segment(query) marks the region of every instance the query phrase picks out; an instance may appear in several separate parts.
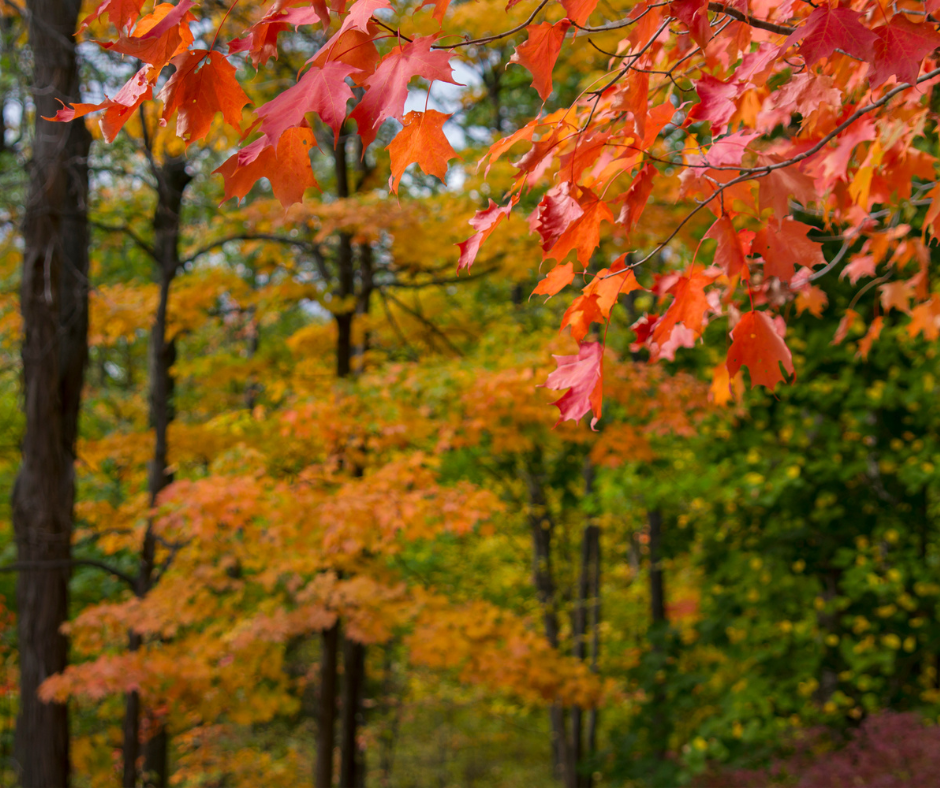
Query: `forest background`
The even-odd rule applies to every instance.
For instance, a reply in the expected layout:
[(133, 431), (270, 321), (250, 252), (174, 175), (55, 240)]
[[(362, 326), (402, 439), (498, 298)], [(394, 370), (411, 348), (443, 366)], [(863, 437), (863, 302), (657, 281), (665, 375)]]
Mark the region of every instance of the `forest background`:
[[(931, 4), (651, 3), (382, 2), (166, 5), (9, 0), (0, 9), (0, 220), (0, 487), (13, 492), (0, 505), (0, 784), (32, 786), (423, 786), (928, 785), (940, 746), (936, 398), (940, 301), (933, 293), (938, 91), (930, 83), (893, 106), (894, 86), (931, 79), (939, 38)], [(423, 65), (386, 86), (354, 74), (408, 53)], [(904, 59), (885, 44), (869, 68), (857, 22), (903, 42)], [(435, 33), (445, 21), (470, 44), (442, 66)], [(314, 79), (332, 72), (349, 95), (331, 115)], [(768, 58), (800, 24), (817, 28), (772, 69)], [(727, 171), (767, 177), (750, 194)], [(380, 93), (402, 100), (395, 112), (369, 98)], [(817, 139), (827, 158), (820, 165), (806, 153)], [(801, 162), (771, 171), (795, 150)], [(762, 339), (744, 348), (744, 325)]]

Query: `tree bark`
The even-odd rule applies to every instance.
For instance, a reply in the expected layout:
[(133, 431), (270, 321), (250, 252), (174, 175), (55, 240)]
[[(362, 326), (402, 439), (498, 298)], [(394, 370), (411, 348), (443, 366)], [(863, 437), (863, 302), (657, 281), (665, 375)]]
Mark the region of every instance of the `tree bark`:
[(357, 741), (357, 733), (363, 711), (362, 702), (365, 677), (365, 646), (351, 639), (347, 636), (344, 640), (344, 677), (341, 701), (341, 741), (340, 788), (360, 788), (364, 785), (365, 771), (364, 753), (360, 748)]
[[(153, 169), (157, 180), (158, 200), (153, 222), (155, 262), (159, 281), (159, 299), (152, 327), (149, 352), (150, 392), (150, 422), (155, 434), (154, 453), (148, 468), (148, 490), (151, 508), (156, 505), (160, 492), (173, 482), (172, 474), (168, 470), (168, 429), (175, 416), (173, 404), (174, 381), (171, 370), (176, 358), (175, 340), (167, 338), (167, 318), (170, 289), (180, 267), (179, 247), (181, 228), (180, 216), (184, 192), (191, 179), (184, 158), (168, 158), (163, 165)], [(139, 694), (135, 691), (127, 694), (124, 730), (124, 775), (123, 788), (134, 788), (138, 781), (138, 760), (140, 753), (140, 718), (141, 706)], [(166, 788), (168, 776), (166, 731), (159, 724), (144, 747), (146, 783), (147, 788)], [(135, 594), (143, 599), (153, 585), (157, 545), (152, 518), (147, 525), (141, 550)], [(132, 652), (141, 647), (141, 638), (132, 633), (129, 646)]]
[[(590, 562), (591, 566), (589, 617), (589, 626), (591, 633), (590, 656), (590, 668), (593, 673), (597, 673), (600, 647), (600, 586), (601, 566), (600, 543), (600, 527), (592, 525), (588, 529)], [(587, 733), (587, 753), (589, 758), (595, 757), (597, 752), (597, 742), (598, 708), (593, 708), (588, 712)], [(587, 774), (584, 780), (584, 788), (591, 788), (593, 781), (592, 774)]]
[[(551, 646), (557, 650), (559, 643), (559, 630), (555, 586), (553, 574), (551, 548), (554, 524), (548, 510), (541, 477), (541, 458), (537, 457), (525, 473), (529, 502), (529, 521), (533, 544), (533, 583), (542, 612), (546, 638)], [(556, 775), (562, 779), (565, 785), (569, 785), (573, 771), (564, 708), (556, 702), (550, 709), (550, 720), (552, 731), (552, 758)]]
[(338, 649), (340, 625), (338, 621), (330, 628), (323, 631), (321, 638), (322, 651), (321, 655), (320, 686), (320, 694), (318, 716), (317, 753), (315, 772), (315, 788), (331, 788), (333, 772), (334, 728), (336, 710)]
[[(68, 646), (60, 627), (68, 618), (68, 589), (74, 495), (74, 458), (81, 393), (87, 356), (88, 285), (87, 160), (91, 139), (84, 123), (60, 124), (41, 119), (56, 114), (58, 101), (80, 101), (78, 64), (73, 40), (80, 4), (77, 0), (27, 0), (30, 47), (34, 64), (32, 91), (36, 120), (25, 215), (21, 307), (24, 330), (22, 349), (25, 422), (21, 465), (12, 493), (12, 513), (18, 561), (30, 566), (18, 574), (16, 587), (20, 670), (20, 704), (14, 746), (20, 784), (27, 788), (64, 788), (70, 784), (68, 706), (41, 702), (36, 693), (42, 681), (66, 668)], [(36, 566), (44, 562), (55, 562), (55, 566)]]
[[(652, 624), (654, 628), (661, 629), (668, 623), (665, 606), (664, 574), (662, 568), (662, 515), (658, 509), (653, 509), (648, 512), (649, 533), (649, 581)], [(653, 706), (652, 731), (653, 745), (660, 760), (665, 759), (667, 750), (665, 741), (667, 720), (664, 712), (665, 700), (659, 682), (654, 691)], [(654, 651), (661, 651), (658, 640), (654, 640)]]

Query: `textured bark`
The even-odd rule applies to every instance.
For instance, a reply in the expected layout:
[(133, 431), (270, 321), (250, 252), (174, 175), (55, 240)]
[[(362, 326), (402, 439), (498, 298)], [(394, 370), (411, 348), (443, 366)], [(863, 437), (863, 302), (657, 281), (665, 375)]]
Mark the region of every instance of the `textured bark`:
[[(559, 644), (559, 629), (555, 585), (552, 566), (552, 540), (554, 524), (548, 510), (543, 486), (541, 456), (536, 456), (524, 473), (528, 492), (529, 504), (529, 521), (533, 544), (533, 583), (541, 609), (546, 638), (552, 647), (557, 649)], [(556, 774), (566, 786), (570, 786), (574, 771), (571, 748), (568, 736), (564, 707), (557, 703), (550, 708), (550, 720), (552, 732), (552, 759)]]
[(365, 678), (365, 646), (346, 637), (344, 641), (343, 657), (344, 661), (344, 677), (341, 700), (341, 737), (340, 788), (361, 788), (365, 781), (365, 757), (357, 741), (357, 732), (363, 712), (362, 702)]
[(331, 788), (333, 773), (334, 731), (335, 725), (337, 690), (337, 671), (339, 636), (340, 625), (338, 621), (334, 626), (324, 631), (321, 638), (322, 651), (321, 655), (320, 690), (318, 717), (317, 752), (315, 771), (315, 788)]
[[(665, 585), (662, 567), (662, 514), (657, 508), (648, 512), (649, 534), (649, 582), (652, 624), (654, 628), (662, 628), (668, 623), (665, 606)], [(661, 687), (657, 684), (653, 699), (652, 735), (654, 747), (660, 760), (664, 760), (666, 756), (667, 719), (665, 713), (665, 699)], [(661, 651), (660, 647), (654, 642), (654, 650)]]
[(78, 68), (73, 37), (80, 4), (75, 0), (28, 0), (29, 41), (34, 63), (32, 91), (36, 120), (23, 233), (24, 246), (21, 299), (24, 333), (22, 349), (25, 422), (21, 465), (12, 494), (12, 511), (18, 562), (24, 564), (16, 584), (20, 671), (20, 704), (13, 750), (23, 788), (64, 788), (70, 784), (68, 707), (40, 702), (36, 691), (45, 679), (67, 667), (67, 638), (58, 631), (68, 615), (68, 589), (74, 495), (74, 451), (82, 385), (87, 358), (88, 242), (87, 211), (89, 134), (83, 123), (61, 124), (41, 120), (56, 113), (60, 101), (80, 101)]
[[(183, 158), (170, 158), (154, 171), (158, 186), (158, 200), (153, 222), (154, 234), (154, 256), (159, 284), (159, 299), (152, 327), (149, 351), (150, 424), (155, 434), (154, 454), (148, 466), (148, 490), (151, 507), (155, 505), (159, 495), (173, 480), (168, 468), (168, 428), (175, 416), (173, 402), (174, 380), (170, 371), (176, 359), (175, 341), (167, 338), (167, 316), (170, 288), (180, 268), (181, 207), (185, 190), (191, 179)], [(142, 749), (140, 741), (140, 722), (141, 704), (138, 692), (127, 694), (125, 711), (123, 788), (134, 788), (138, 782), (138, 761), (143, 748), (145, 755), (146, 786), (154, 788), (163, 788), (167, 785), (168, 773), (166, 732), (159, 726)], [(152, 521), (148, 521), (141, 550), (135, 593), (142, 599), (153, 585), (157, 544)], [(139, 649), (142, 640), (132, 632), (129, 645), (131, 652)]]

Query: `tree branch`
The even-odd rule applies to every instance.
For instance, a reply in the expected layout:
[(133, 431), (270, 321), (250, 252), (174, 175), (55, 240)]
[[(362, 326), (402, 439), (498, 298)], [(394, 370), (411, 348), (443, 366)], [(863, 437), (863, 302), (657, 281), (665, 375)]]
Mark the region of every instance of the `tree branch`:
[(102, 222), (98, 222), (90, 219), (88, 224), (97, 229), (109, 232), (118, 232), (123, 233), (129, 237), (135, 244), (153, 259), (156, 260), (156, 253), (153, 247), (145, 241), (127, 224), (119, 225), (108, 225)]
[(262, 234), (243, 233), (226, 236), (196, 250), (180, 261), (184, 265), (190, 263), (201, 256), (222, 247), (229, 242), (238, 241), (268, 241), (298, 247), (316, 253), (316, 248), (309, 242), (299, 239), (271, 234)]
[(34, 569), (70, 568), (74, 566), (87, 566), (100, 569), (127, 583), (132, 589), (136, 587), (136, 580), (129, 575), (106, 563), (92, 559), (74, 559), (39, 561), (24, 561), (0, 566), (0, 572), (13, 572)]

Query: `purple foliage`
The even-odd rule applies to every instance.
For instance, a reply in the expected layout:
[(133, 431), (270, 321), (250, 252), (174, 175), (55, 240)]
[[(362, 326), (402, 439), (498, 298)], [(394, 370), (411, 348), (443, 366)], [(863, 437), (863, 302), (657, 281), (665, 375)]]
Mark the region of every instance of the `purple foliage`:
[(792, 786), (796, 788), (934, 788), (940, 785), (940, 727), (924, 725), (917, 714), (884, 711), (865, 720), (846, 745), (838, 749), (833, 749), (831, 739), (820, 731), (808, 732), (795, 743), (796, 750), (790, 757), (776, 761), (768, 769), (760, 771), (739, 770), (710, 775), (700, 785), (727, 788), (768, 788), (772, 786)]

